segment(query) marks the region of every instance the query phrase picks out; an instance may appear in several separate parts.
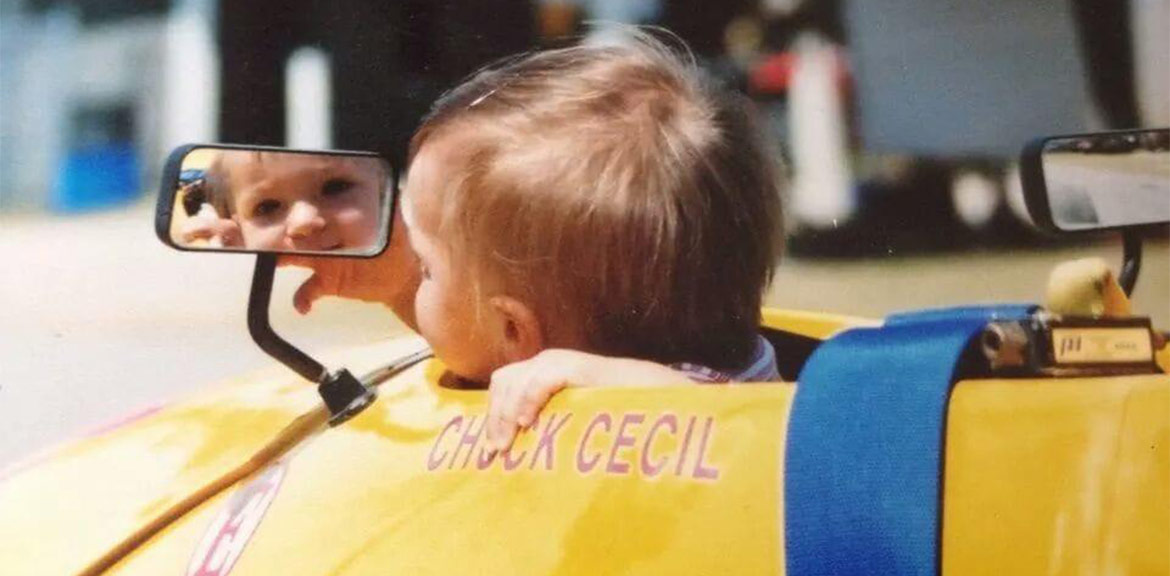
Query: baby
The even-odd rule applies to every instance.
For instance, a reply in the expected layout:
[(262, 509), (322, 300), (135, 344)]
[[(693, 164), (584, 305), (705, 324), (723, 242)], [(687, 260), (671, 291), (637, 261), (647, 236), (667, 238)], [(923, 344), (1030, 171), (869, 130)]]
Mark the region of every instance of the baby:
[[(439, 358), (467, 384), (490, 387), (487, 438), (496, 450), (506, 450), (554, 393), (568, 386), (659, 386), (692, 382), (761, 381), (778, 379), (772, 347), (758, 334), (761, 298), (778, 257), (781, 231), (777, 161), (759, 137), (744, 101), (707, 82), (694, 67), (651, 39), (641, 36), (631, 48), (582, 46), (533, 54), (481, 72), (439, 100), (412, 140), (410, 167), (401, 209), (409, 247), (398, 233), (385, 254), (371, 261), (320, 259), (309, 263), (316, 271), (294, 297), (302, 313), (320, 296), (337, 295), (387, 303), (426, 338)], [(418, 257), (419, 278), (393, 271), (411, 250)]]
[(184, 242), (206, 239), (214, 245), (271, 251), (363, 251), (374, 247), (380, 232), (380, 208), (388, 175), (377, 158), (243, 150), (224, 150), (212, 162), (205, 174), (203, 188), (206, 203), (182, 228), (181, 237)]

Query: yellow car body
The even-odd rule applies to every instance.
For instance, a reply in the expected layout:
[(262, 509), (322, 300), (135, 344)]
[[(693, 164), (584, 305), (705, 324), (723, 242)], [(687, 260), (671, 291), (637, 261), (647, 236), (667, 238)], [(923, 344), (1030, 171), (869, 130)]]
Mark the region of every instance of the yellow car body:
[[(575, 389), (557, 395), (507, 457), (489, 458), (480, 433), (487, 393), (439, 387), (443, 365), (428, 358), (382, 382), (373, 406), (337, 428), (303, 418), (320, 410), (316, 388), (278, 366), (62, 446), (6, 472), (0, 483), (0, 572), (7, 574), (62, 574), (98, 570), (104, 557), (112, 574), (784, 574), (784, 456), (789, 413), (799, 382), (662, 389)], [(1170, 377), (1164, 373), (1117, 376), (964, 380), (954, 386), (947, 419), (941, 550), (942, 574), (1170, 574)], [(767, 309), (766, 326), (817, 339), (868, 320)], [(418, 338), (403, 338), (337, 354), (329, 362), (362, 373), (426, 347)], [(273, 450), (273, 439), (290, 433), (294, 439)], [(1165, 373), (1170, 356), (1163, 348), (1157, 360)]]

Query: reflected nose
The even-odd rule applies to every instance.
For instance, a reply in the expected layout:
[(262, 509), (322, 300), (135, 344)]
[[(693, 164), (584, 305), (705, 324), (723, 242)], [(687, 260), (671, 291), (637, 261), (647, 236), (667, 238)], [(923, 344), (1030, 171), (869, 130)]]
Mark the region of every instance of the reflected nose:
[(286, 224), (288, 236), (297, 239), (305, 238), (320, 231), (325, 225), (325, 221), (319, 209), (313, 204), (309, 202), (296, 202), (291, 208), (288, 215)]

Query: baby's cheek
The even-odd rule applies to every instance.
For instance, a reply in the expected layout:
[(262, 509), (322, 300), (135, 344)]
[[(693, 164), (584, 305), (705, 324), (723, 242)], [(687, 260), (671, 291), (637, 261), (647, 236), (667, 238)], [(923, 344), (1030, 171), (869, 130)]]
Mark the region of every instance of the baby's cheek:
[(290, 248), (285, 243), (284, 225), (280, 224), (258, 222), (253, 219), (243, 219), (240, 223), (241, 230), (246, 248), (254, 250), (284, 250)]
[(461, 359), (458, 343), (458, 332), (455, 328), (456, 323), (449, 312), (443, 307), (433, 281), (424, 281), (418, 288), (415, 299), (415, 311), (419, 332), (427, 341), (436, 354), (452, 368), (458, 367)]
[(414, 309), (420, 333), (429, 340), (431, 339), (433, 330), (433, 320), (436, 315), (433, 309), (431, 291), (427, 281), (424, 280), (417, 289), (414, 301)]
[(334, 223), (348, 241), (347, 244), (354, 245), (372, 244), (375, 239), (378, 229), (377, 213), (351, 207), (343, 209), (334, 212)]

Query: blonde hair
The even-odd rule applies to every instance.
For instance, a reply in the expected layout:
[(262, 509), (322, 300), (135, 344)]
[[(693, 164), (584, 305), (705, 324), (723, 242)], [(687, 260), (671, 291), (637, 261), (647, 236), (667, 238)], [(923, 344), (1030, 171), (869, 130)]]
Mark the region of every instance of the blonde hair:
[(411, 142), (411, 157), (428, 141), (457, 134), (460, 159), (447, 189), (438, 191), (439, 231), (458, 263), (472, 268), (470, 278), (530, 302), (547, 326), (551, 346), (584, 341), (592, 352), (670, 362), (700, 362), (717, 368), (741, 365), (754, 349), (762, 296), (780, 252), (781, 229), (778, 160), (756, 130), (747, 101), (716, 86), (700, 73), (692, 58), (679, 55), (645, 33), (635, 33), (632, 46), (577, 46), (514, 58), (481, 71), (438, 101)]

